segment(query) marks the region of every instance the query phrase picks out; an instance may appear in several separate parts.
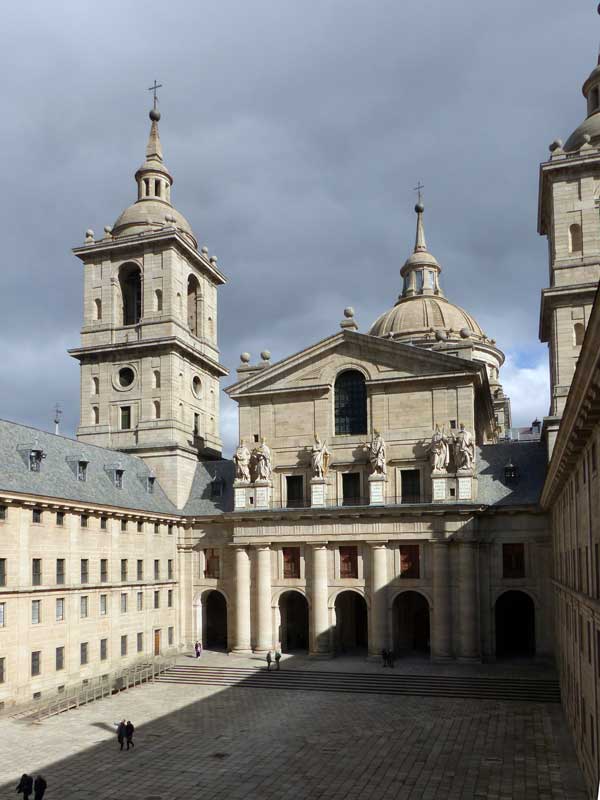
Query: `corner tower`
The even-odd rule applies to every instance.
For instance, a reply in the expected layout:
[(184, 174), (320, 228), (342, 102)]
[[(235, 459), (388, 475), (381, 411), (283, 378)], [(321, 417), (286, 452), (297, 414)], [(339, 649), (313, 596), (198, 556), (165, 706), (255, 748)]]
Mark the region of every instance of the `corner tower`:
[(80, 422), (77, 434), (80, 440), (142, 456), (153, 470), (173, 502), (180, 507), (187, 501), (198, 459), (220, 457), (219, 414), (219, 379), (228, 372), (220, 363), (217, 342), (217, 289), (226, 279), (204, 247), (200, 252), (190, 224), (171, 204), (172, 177), (164, 162), (158, 128), (160, 116), (155, 102), (144, 164), (136, 171), (137, 199), (98, 240), (88, 229), (84, 245), (73, 249), (84, 265), (84, 315), (80, 347), (69, 351), (81, 364)]
[(583, 85), (583, 92), (587, 106), (587, 117), (564, 144), (556, 139), (550, 146), (550, 158), (540, 166), (538, 232), (547, 237), (549, 258), (549, 287), (542, 291), (540, 318), (540, 340), (549, 344), (551, 396), (549, 418), (545, 420), (550, 452), (571, 384), (600, 275), (600, 240), (599, 207), (600, 185), (600, 64), (592, 72)]

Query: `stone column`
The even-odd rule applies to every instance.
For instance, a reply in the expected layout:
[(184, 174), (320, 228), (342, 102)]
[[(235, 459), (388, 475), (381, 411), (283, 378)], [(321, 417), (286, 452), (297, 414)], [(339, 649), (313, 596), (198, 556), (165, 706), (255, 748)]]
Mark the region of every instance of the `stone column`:
[(250, 561), (246, 547), (236, 547), (235, 552), (235, 627), (234, 652), (251, 652), (250, 594)]
[(449, 556), (449, 545), (444, 541), (434, 541), (432, 545), (433, 559), (433, 615), (431, 629), (431, 656), (433, 661), (446, 661), (452, 658), (451, 602)]
[(328, 599), (328, 550), (325, 544), (313, 545), (312, 556), (312, 650), (311, 655), (317, 657), (330, 656), (330, 641)]
[(388, 647), (387, 618), (387, 546), (384, 542), (371, 545), (372, 558), (371, 563), (371, 595), (369, 649), (369, 656), (380, 658), (381, 650)]
[(480, 656), (477, 601), (478, 596), (477, 587), (477, 570), (476, 566), (477, 552), (477, 545), (472, 542), (460, 542), (459, 547), (459, 621), (460, 628), (459, 635), (459, 654), (460, 660), (467, 661), (479, 660)]
[(255, 650), (261, 652), (265, 652), (273, 647), (273, 632), (271, 598), (271, 551), (269, 545), (261, 545), (256, 548), (257, 558), (257, 631)]

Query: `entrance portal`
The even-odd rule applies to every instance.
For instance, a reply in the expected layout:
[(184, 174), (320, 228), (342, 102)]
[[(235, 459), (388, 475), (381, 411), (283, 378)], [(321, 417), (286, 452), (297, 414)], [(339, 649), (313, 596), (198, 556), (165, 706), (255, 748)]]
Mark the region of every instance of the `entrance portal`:
[(202, 598), (202, 615), (203, 647), (211, 649), (227, 649), (227, 603), (225, 597), (219, 592), (214, 589), (205, 593)]
[(504, 593), (497, 599), (495, 607), (496, 641), (496, 658), (513, 657), (531, 657), (535, 655), (535, 611), (534, 604), (530, 596), (521, 591), (512, 590)]
[(364, 597), (352, 591), (343, 591), (337, 597), (335, 603), (335, 615), (336, 619), (335, 632), (335, 648), (336, 654), (342, 654), (351, 653), (356, 654), (366, 652), (368, 640), (367, 606)]
[(430, 654), (430, 625), (429, 604), (425, 597), (417, 591), (406, 591), (396, 596), (393, 605), (393, 641), (395, 653)]
[(307, 599), (298, 591), (287, 591), (282, 594), (279, 600), (280, 620), (279, 638), (283, 651), (287, 652), (296, 651), (307, 651), (309, 639), (309, 613)]

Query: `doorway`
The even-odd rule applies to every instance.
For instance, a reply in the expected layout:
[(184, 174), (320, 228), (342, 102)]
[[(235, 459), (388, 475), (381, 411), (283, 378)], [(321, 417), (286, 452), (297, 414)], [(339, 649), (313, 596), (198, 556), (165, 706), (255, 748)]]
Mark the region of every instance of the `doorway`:
[(535, 657), (535, 609), (533, 601), (529, 595), (521, 591), (511, 590), (504, 593), (497, 599), (495, 607), (496, 641), (496, 658)]
[(161, 629), (154, 629), (154, 655), (159, 656), (161, 652)]
[(223, 650), (227, 649), (228, 632), (227, 629), (227, 602), (224, 596), (221, 592), (214, 590), (210, 590), (205, 593), (202, 598), (202, 615), (203, 647), (210, 649)]
[(308, 651), (309, 635), (309, 614), (308, 603), (305, 596), (297, 591), (287, 591), (282, 594), (279, 600), (280, 621), (279, 638), (283, 651), (287, 652), (300, 651)]
[(346, 591), (340, 592), (335, 601), (335, 634), (336, 654), (366, 654), (368, 641), (368, 623), (367, 606), (364, 597), (353, 591)]
[(399, 655), (401, 654), (428, 655), (430, 651), (430, 618), (428, 601), (421, 593), (413, 591), (405, 591), (398, 595), (394, 600), (392, 612), (393, 624), (393, 640), (394, 652)]

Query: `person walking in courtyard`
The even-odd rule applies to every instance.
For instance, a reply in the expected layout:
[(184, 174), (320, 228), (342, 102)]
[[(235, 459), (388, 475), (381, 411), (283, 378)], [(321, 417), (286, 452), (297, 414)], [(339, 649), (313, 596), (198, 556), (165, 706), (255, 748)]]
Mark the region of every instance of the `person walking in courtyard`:
[(120, 746), (120, 750), (123, 750), (123, 746), (126, 735), (126, 724), (124, 719), (118, 723), (117, 728), (117, 736), (118, 742)]
[(272, 654), (270, 649), (267, 653), (266, 658), (267, 666), (267, 670), (270, 671), (271, 664), (273, 659), (272, 658)]
[(32, 777), (25, 773), (22, 776), (16, 788), (16, 792), (23, 794), (23, 800), (29, 800), (31, 794), (33, 790), (33, 781)]
[(33, 785), (34, 791), (34, 800), (43, 800), (44, 795), (47, 787), (47, 783), (42, 775), (38, 775), (35, 780)]
[(126, 739), (127, 743), (127, 750), (134, 747), (133, 736), (135, 730), (134, 726), (131, 721), (127, 721), (125, 728)]
[(275, 652), (275, 656), (276, 668), (279, 672), (280, 668), (280, 661), (282, 656), (280, 643), (276, 647)]
[(195, 652), (195, 656), (196, 658), (200, 658), (202, 654), (202, 646), (200, 642), (196, 641), (194, 646)]

